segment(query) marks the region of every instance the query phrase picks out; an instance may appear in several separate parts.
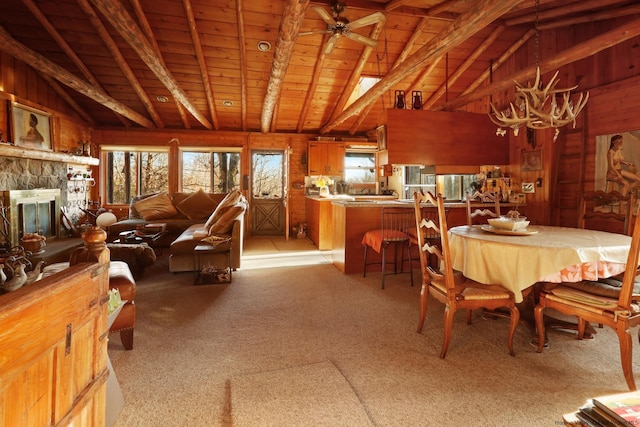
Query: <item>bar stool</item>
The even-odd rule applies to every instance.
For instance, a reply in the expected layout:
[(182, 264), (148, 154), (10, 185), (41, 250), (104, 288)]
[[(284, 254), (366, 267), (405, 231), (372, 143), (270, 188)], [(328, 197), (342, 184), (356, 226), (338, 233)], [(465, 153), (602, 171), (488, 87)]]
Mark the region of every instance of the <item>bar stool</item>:
[[(382, 228), (367, 231), (363, 237), (362, 242), (364, 246), (364, 262), (363, 277), (366, 277), (367, 266), (374, 264), (381, 264), (382, 278), (382, 290), (385, 286), (385, 276), (389, 274), (398, 274), (398, 246), (401, 249), (400, 272), (404, 273), (404, 264), (407, 260), (409, 264), (409, 272), (411, 279), (411, 286), (413, 286), (412, 263), (409, 230), (416, 229), (415, 220), (415, 214), (412, 208), (394, 208), (382, 207)], [(394, 246), (394, 269), (392, 273), (386, 273), (386, 258), (387, 248), (392, 245)], [(382, 255), (381, 262), (367, 262), (367, 255), (369, 247)], [(409, 258), (405, 258), (404, 253), (406, 247)]]

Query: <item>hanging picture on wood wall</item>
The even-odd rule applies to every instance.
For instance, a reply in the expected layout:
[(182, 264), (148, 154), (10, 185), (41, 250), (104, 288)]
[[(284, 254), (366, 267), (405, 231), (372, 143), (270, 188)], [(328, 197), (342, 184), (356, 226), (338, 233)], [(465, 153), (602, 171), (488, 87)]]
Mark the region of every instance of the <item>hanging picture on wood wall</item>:
[(15, 103), (10, 103), (11, 117), (11, 141), (17, 146), (22, 146), (31, 148), (51, 150), (51, 126), (50, 115), (45, 112)]
[(535, 150), (533, 151), (523, 151), (521, 154), (521, 171), (535, 171), (542, 170), (542, 150)]

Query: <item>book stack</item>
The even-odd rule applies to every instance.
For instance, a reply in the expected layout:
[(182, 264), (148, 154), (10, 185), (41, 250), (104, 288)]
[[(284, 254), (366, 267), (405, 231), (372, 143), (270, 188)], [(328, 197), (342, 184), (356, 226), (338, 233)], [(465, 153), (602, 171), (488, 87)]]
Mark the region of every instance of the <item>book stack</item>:
[(584, 425), (588, 427), (636, 427), (640, 426), (640, 392), (635, 391), (623, 393), (597, 397), (590, 399), (575, 413), (575, 417)]

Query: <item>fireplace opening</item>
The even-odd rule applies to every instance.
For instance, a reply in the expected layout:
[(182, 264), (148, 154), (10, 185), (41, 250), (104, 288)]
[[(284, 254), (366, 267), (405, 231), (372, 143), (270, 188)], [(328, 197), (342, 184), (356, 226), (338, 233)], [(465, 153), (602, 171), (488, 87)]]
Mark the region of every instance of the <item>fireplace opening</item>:
[(60, 189), (34, 189), (32, 190), (17, 190), (3, 191), (2, 195), (5, 206), (9, 206), (8, 213), (8, 218), (10, 226), (10, 237), (12, 245), (17, 245), (24, 234), (29, 233), (37, 233), (43, 235), (48, 239), (52, 239), (58, 236), (60, 226), (58, 213), (60, 208)]

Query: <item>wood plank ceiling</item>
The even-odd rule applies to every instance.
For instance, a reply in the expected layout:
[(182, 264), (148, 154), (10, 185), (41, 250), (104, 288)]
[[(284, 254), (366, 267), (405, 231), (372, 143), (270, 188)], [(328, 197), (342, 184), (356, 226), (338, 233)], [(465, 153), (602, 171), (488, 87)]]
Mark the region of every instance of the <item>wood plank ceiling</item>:
[[(496, 71), (534, 34), (536, 0), (348, 0), (341, 16), (352, 22), (379, 11), (385, 18), (353, 30), (355, 34), (377, 40), (375, 48), (341, 36), (329, 53), (324, 48), (330, 35), (314, 33), (328, 28), (315, 7), (323, 8), (329, 17), (334, 0), (85, 0), (2, 0), (0, 7), (0, 49), (37, 70), (82, 117), (97, 127), (183, 129), (346, 134), (362, 135), (375, 128), (384, 109), (393, 107), (395, 90), (420, 91), (426, 109), (456, 109), (477, 103), (485, 111), (490, 90), (503, 90), (513, 83), (513, 74), (489, 85), (491, 63)], [(639, 26), (640, 4), (635, 0), (539, 0), (539, 30), (567, 27), (582, 23), (625, 17), (631, 28)], [(583, 58), (607, 44), (620, 43), (619, 36), (604, 35), (605, 40), (584, 43), (580, 48), (555, 57), (555, 67)], [(350, 98), (362, 77), (380, 78), (380, 82), (355, 101)], [(534, 57), (529, 65), (517, 78), (530, 78), (534, 69)], [(261, 40), (270, 43), (271, 50), (264, 52), (257, 48)]]

